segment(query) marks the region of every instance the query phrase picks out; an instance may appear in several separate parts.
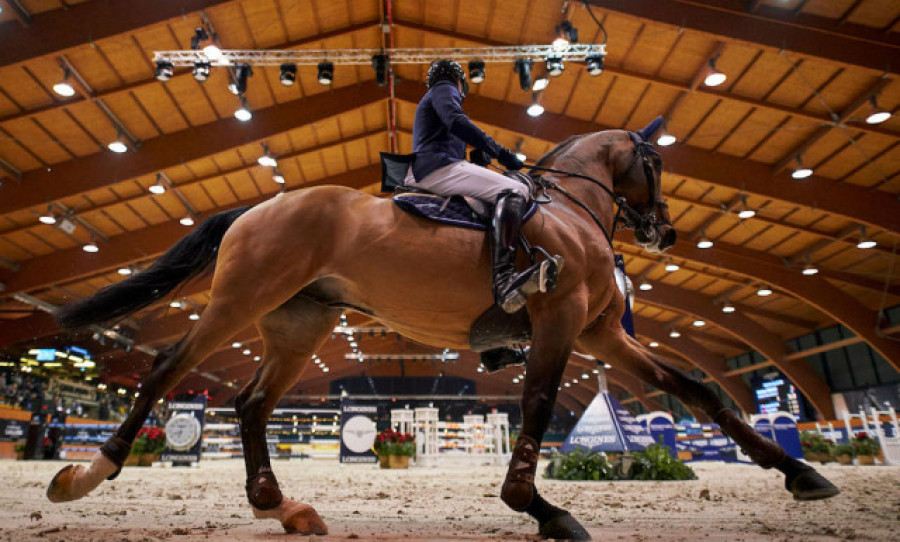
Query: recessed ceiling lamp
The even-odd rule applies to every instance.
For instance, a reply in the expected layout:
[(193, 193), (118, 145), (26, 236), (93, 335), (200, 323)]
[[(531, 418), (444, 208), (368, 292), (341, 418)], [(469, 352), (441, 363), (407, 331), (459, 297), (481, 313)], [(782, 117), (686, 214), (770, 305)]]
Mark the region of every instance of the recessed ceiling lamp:
[(879, 124), (884, 122), (891, 118), (892, 114), (891, 112), (878, 107), (876, 96), (874, 94), (870, 97), (870, 101), (872, 108), (872, 110), (865, 120), (866, 123), (872, 125)]
[(468, 63), (469, 79), (472, 83), (478, 84), (483, 82), (485, 78), (485, 61), (475, 60)]
[(283, 86), (289, 87), (294, 85), (296, 81), (297, 68), (295, 64), (289, 63), (284, 63), (280, 65), (280, 74), (279, 78), (280, 82)]
[(329, 86), (333, 84), (334, 70), (334, 66), (332, 62), (320, 62), (317, 66), (317, 79), (320, 84), (324, 86)]
[(720, 85), (725, 82), (727, 76), (716, 68), (716, 62), (719, 57), (714, 57), (709, 60), (709, 65), (710, 71), (704, 81), (705, 86), (715, 87)]

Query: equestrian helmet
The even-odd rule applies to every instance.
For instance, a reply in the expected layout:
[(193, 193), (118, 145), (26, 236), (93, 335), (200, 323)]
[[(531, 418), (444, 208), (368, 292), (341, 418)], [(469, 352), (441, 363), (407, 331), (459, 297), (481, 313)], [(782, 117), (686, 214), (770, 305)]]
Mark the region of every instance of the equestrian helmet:
[(461, 83), (463, 98), (467, 95), (469, 89), (465, 73), (461, 65), (457, 62), (451, 59), (440, 59), (431, 63), (427, 75), (427, 84), (428, 88), (433, 87), (439, 81), (446, 80), (454, 83)]

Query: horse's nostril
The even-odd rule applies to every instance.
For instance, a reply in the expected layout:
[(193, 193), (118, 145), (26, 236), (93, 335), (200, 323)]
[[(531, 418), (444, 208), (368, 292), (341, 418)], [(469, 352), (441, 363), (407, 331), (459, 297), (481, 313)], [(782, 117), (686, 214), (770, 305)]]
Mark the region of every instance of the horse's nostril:
[(677, 231), (673, 228), (669, 228), (663, 235), (661, 246), (661, 248), (666, 248), (674, 245), (677, 239)]

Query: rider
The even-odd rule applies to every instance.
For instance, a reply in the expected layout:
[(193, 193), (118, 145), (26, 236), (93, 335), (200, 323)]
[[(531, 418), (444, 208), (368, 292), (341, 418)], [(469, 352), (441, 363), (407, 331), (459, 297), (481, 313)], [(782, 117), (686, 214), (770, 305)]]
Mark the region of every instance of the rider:
[(551, 277), (558, 271), (556, 258), (545, 260), (519, 273), (514, 269), (520, 230), (530, 197), (529, 187), (525, 184), (465, 160), (466, 144), (470, 145), (510, 170), (520, 170), (524, 165), (514, 152), (500, 145), (471, 122), (460, 106), (468, 91), (465, 73), (459, 63), (449, 58), (432, 62), (427, 74), (428, 91), (417, 106), (413, 131), (414, 159), (404, 182), (443, 196), (459, 195), (470, 196), (494, 206), (489, 236), (491, 248), (494, 299), (496, 304), (510, 314), (524, 307), (526, 295), (539, 291), (546, 292), (556, 286)]

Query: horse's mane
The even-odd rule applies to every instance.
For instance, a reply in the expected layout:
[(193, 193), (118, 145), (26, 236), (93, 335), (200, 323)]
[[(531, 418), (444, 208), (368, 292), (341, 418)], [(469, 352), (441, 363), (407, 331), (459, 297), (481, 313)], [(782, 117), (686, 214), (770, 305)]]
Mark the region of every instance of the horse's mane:
[(550, 151), (539, 158), (535, 165), (540, 166), (544, 164), (548, 160), (559, 154), (574, 142), (587, 135), (586, 134), (577, 135), (571, 136), (563, 141)]

